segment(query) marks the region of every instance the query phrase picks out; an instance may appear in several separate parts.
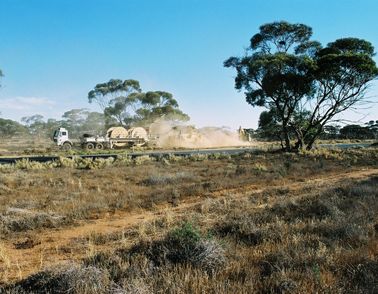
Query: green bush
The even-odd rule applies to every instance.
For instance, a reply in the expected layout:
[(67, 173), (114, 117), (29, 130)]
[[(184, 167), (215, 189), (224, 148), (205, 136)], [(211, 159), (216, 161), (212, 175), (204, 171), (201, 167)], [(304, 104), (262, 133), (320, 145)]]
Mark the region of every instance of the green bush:
[(89, 266), (85, 267), (81, 265), (73, 264), (69, 264), (60, 267), (52, 268), (46, 270), (30, 276), (27, 278), (16, 284), (5, 293), (70, 293), (74, 294), (85, 293), (91, 293), (96, 294), (109, 293), (110, 285), (109, 274), (99, 268)]
[(24, 169), (28, 170), (41, 169), (45, 168), (44, 164), (39, 162), (34, 161), (30, 161), (29, 159), (24, 158), (20, 160), (18, 160), (16, 161), (15, 166), (17, 169)]
[(147, 256), (148, 259), (152, 261), (154, 265), (158, 267), (165, 266), (169, 264), (184, 264), (193, 266), (201, 269), (209, 273), (212, 273), (218, 269), (225, 263), (225, 254), (224, 249), (218, 241), (202, 235), (200, 231), (190, 223), (184, 223), (179, 227), (171, 231), (161, 240), (150, 242), (143, 242), (133, 247), (130, 251), (130, 255), (141, 254)]
[(190, 154), (192, 155), (188, 155), (190, 156), (188, 157), (190, 161), (204, 161), (209, 159), (209, 155), (207, 154)]
[(114, 164), (118, 166), (122, 166), (123, 165), (128, 166), (132, 164), (133, 164), (133, 159), (127, 154), (121, 154), (120, 156), (119, 154), (114, 162)]
[(150, 155), (141, 155), (143, 156), (139, 156), (134, 159), (134, 164), (138, 166), (139, 165), (141, 165), (147, 162), (152, 162), (156, 160), (154, 158), (149, 156)]

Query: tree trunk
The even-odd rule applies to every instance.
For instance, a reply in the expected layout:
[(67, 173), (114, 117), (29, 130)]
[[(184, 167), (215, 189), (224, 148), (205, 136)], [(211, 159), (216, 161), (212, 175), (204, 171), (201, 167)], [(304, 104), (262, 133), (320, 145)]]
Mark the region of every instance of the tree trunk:
[(294, 150), (295, 149), (297, 151), (301, 150), (303, 147), (304, 143), (302, 138), (299, 138), (295, 144)]
[(283, 150), (287, 151), (290, 151), (291, 149), (290, 140), (289, 133), (288, 129), (286, 125), (284, 125), (283, 128), (283, 133), (285, 144), (285, 149)]
[(310, 139), (308, 143), (307, 142), (306, 150), (311, 150), (313, 147), (313, 145), (318, 137), (322, 131), (323, 129), (323, 125)]
[(297, 142), (295, 144), (294, 149), (297, 151), (303, 148), (304, 142), (304, 137), (302, 132), (299, 128), (295, 127), (294, 128), (297, 139)]

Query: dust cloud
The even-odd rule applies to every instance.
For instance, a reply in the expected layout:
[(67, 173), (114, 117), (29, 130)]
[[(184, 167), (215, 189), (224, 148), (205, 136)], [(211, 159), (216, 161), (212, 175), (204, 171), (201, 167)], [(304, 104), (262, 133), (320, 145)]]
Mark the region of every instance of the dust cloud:
[(165, 148), (211, 148), (220, 147), (243, 146), (250, 146), (252, 142), (248, 142), (241, 140), (237, 131), (232, 131), (226, 128), (212, 127), (195, 128), (194, 126), (174, 121), (158, 120), (150, 125), (149, 129), (151, 136), (156, 138), (158, 147)]

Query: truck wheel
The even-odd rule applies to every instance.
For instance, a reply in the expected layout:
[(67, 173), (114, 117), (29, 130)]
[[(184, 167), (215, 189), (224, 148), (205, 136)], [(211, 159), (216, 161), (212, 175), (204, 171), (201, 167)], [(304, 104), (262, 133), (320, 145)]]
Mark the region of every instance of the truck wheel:
[(72, 144), (69, 142), (64, 142), (62, 146), (63, 150), (66, 150), (67, 151), (71, 149), (72, 148)]
[(89, 150), (93, 150), (95, 146), (94, 145), (93, 143), (89, 142), (90, 143), (86, 143), (85, 148)]
[(97, 143), (96, 145), (96, 149), (100, 150), (104, 149), (104, 147), (102, 143)]
[(145, 145), (146, 143), (146, 141), (142, 139), (135, 141), (132, 143), (132, 147), (140, 147)]

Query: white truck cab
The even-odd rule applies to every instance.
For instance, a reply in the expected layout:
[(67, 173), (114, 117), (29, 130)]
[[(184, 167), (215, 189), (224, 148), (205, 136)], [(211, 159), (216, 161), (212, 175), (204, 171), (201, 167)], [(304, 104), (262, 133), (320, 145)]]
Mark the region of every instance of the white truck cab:
[(67, 129), (61, 127), (57, 130), (55, 130), (53, 137), (53, 141), (59, 146), (63, 147), (63, 148), (68, 150), (71, 149), (73, 144), (72, 143), (69, 138)]

